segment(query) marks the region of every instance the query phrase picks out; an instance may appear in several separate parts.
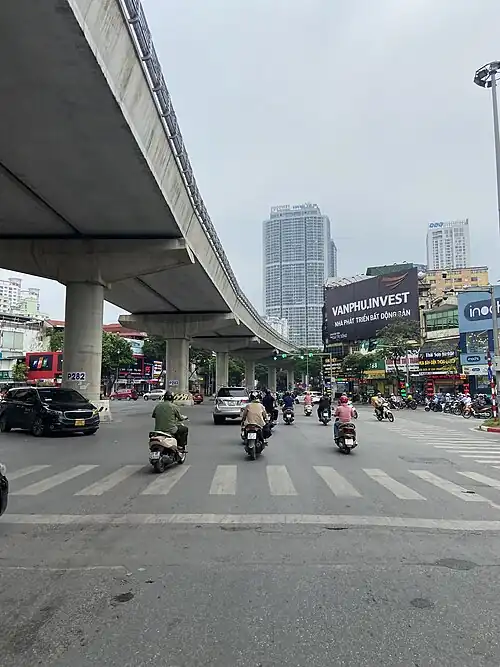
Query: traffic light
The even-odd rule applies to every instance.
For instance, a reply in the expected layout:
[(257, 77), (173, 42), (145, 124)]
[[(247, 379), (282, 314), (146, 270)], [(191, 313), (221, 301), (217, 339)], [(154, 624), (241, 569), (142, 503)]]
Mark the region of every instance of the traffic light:
[(312, 358), (313, 357), (313, 353), (311, 352), (309, 352), (308, 355), (309, 358)]
[(407, 395), (407, 389), (406, 382), (401, 380), (400, 379), (399, 384), (400, 394), (403, 399), (406, 399)]
[(284, 360), (287, 356), (287, 355), (286, 353), (282, 353), (281, 356)]
[(299, 357), (302, 361), (304, 359), (304, 355), (300, 355), (300, 357)]

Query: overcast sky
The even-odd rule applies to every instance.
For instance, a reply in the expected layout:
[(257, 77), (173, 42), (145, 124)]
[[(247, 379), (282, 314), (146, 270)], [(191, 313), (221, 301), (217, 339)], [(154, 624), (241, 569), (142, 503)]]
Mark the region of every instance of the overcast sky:
[[(491, 280), (500, 278), (495, 265), (500, 252), (496, 201), (491, 96), (471, 82), (476, 68), (500, 56), (500, 0), (190, 0), (142, 0), (201, 192), (240, 284), (257, 307), (261, 308), (261, 225), (272, 205), (314, 202), (330, 217), (338, 248), (339, 276), (365, 271), (367, 265), (406, 261), (425, 262), (425, 238), (427, 222), (469, 217), (471, 227), (472, 263), (492, 266)], [(55, 318), (64, 317), (63, 287), (30, 277), (26, 284), (42, 286), (42, 309)], [(106, 307), (105, 321), (116, 320), (117, 309)]]

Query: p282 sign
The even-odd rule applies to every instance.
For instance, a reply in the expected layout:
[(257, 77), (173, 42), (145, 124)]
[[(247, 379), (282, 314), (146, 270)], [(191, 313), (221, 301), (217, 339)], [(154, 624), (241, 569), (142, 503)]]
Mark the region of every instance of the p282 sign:
[(68, 372), (67, 375), (67, 380), (80, 381), (85, 381), (86, 379), (86, 372), (82, 371), (83, 372)]

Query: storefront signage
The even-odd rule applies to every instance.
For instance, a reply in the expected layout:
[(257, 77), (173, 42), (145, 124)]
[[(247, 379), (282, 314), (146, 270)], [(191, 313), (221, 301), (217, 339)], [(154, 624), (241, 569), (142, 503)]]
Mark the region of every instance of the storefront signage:
[(456, 374), (457, 372), (458, 357), (456, 351), (449, 350), (447, 351), (439, 351), (421, 352), (419, 355), (419, 373), (422, 375), (449, 375)]
[[(492, 329), (491, 298), (490, 293), (482, 291), (480, 288), (476, 291), (463, 292), (459, 294), (458, 302), (459, 330), (461, 334), (464, 333), (477, 332)], [(494, 288), (495, 294), (496, 311), (497, 321), (500, 315), (500, 285)]]
[(469, 375), (480, 376), (486, 376), (488, 373), (488, 365), (466, 366), (463, 367), (464, 372)]
[(488, 355), (483, 353), (473, 354), (468, 354), (462, 353), (460, 356), (460, 362), (462, 366), (475, 365), (482, 365), (487, 364), (488, 359)]

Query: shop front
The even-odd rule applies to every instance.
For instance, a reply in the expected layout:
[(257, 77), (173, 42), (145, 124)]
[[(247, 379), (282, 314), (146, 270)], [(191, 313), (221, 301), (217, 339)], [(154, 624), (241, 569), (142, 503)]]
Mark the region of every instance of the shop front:
[(426, 391), (427, 395), (439, 393), (455, 393), (463, 391), (466, 381), (466, 376), (460, 373), (458, 345), (459, 341), (457, 336), (456, 338), (440, 339), (426, 341), (420, 350), (418, 362), (419, 368), (419, 375), (425, 384)]

